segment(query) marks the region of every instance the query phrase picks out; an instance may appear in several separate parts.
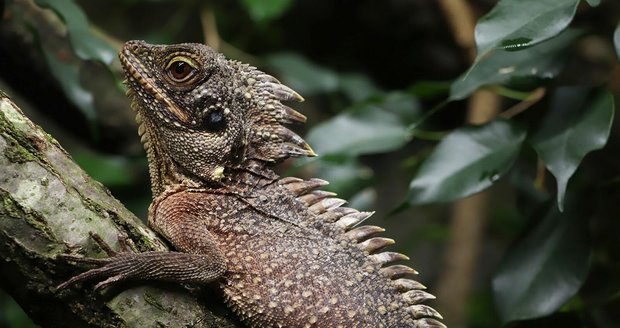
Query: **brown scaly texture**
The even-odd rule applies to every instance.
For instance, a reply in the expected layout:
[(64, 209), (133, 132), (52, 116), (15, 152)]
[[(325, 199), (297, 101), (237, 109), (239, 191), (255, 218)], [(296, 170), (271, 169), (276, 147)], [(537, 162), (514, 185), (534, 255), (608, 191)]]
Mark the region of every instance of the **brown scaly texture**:
[(280, 178), (268, 167), (282, 159), (293, 156), (315, 156), (303, 139), (284, 127), (283, 123), (304, 122), (305, 117), (280, 102), (304, 99), (272, 77), (250, 66), (226, 59), (206, 46), (198, 44), (150, 45), (140, 41), (129, 41), (120, 54), (143, 142), (148, 155), (154, 200), (150, 208), (148, 223), (176, 248), (176, 252), (119, 253), (106, 259), (71, 259), (100, 265), (71, 279), (58, 288), (89, 279), (103, 280), (96, 287), (103, 288), (123, 279), (148, 279), (196, 283), (218, 282), (230, 307), (251, 327), (444, 327), (435, 309), (420, 303), (435, 297), (424, 291), (424, 285), (405, 277), (416, 273), (412, 268), (391, 262), (409, 259), (403, 254), (379, 251), (394, 242), (390, 239), (373, 236), (384, 229), (374, 226), (359, 226), (371, 213), (343, 207), (344, 202), (331, 193), (317, 190), (327, 182), (317, 179)]

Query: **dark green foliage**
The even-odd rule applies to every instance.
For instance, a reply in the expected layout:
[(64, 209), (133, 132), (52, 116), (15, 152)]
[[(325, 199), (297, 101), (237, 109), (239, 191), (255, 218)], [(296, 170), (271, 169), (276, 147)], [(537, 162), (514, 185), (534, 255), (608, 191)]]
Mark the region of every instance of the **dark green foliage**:
[(444, 138), (435, 148), (429, 157), (423, 163), (410, 185), (408, 200), (410, 204), (420, 204), (434, 202), (450, 201), (468, 196), (487, 188), (496, 182), (507, 173), (519, 152), (525, 136), (525, 131), (520, 127), (512, 122), (501, 120), (496, 120), (484, 125), (478, 126), (465, 126), (454, 131)]
[[(111, 65), (113, 60), (116, 56), (115, 51), (111, 46), (92, 33), (87, 18), (81, 8), (73, 0), (37, 0), (36, 2), (40, 7), (52, 9), (65, 22), (68, 33), (68, 38), (76, 56), (81, 59), (98, 61), (106, 65)], [(93, 95), (81, 85), (79, 77), (80, 71), (80, 66), (78, 62), (52, 49), (47, 41), (41, 39), (40, 43), (51, 72), (62, 86), (66, 95), (83, 113), (89, 120), (94, 120), (96, 113), (93, 101)], [(38, 36), (45, 38), (44, 34)]]
[(563, 209), (564, 199), (568, 181), (574, 173), (585, 156), (590, 152), (604, 147), (608, 139), (614, 116), (614, 98), (608, 91), (603, 91), (592, 100), (587, 99), (588, 91), (582, 88), (570, 87), (564, 87), (556, 90), (552, 97), (547, 115), (543, 118), (538, 130), (531, 137), (531, 144), (536, 150), (548, 169), (555, 177), (557, 181), (557, 198), (559, 209)]
[(554, 37), (567, 27), (573, 18), (580, 0), (524, 0), (518, 1), (500, 0), (492, 10), (478, 21), (475, 32), (477, 51), (477, 62), (492, 51), (498, 50), (519, 51)]
[(463, 99), (479, 88), (490, 85), (507, 84), (521, 80), (535, 78), (541, 82), (554, 78), (560, 73), (566, 54), (567, 48), (574, 44), (575, 40), (579, 33), (573, 30), (567, 30), (556, 37), (544, 42), (539, 43), (523, 51), (496, 49), (487, 53), (484, 58), (476, 60), (472, 67), (455, 80), (450, 91), (450, 99), (455, 100)]
[(547, 202), (532, 218), (536, 223), (521, 240), (511, 247), (499, 267), (493, 281), (495, 300), (501, 317), (504, 322), (536, 318), (550, 315), (562, 306), (571, 297), (576, 294), (583, 282), (589, 269), (591, 250), (588, 230), (583, 228), (587, 224), (592, 213), (579, 202), (571, 203), (572, 208), (567, 208), (565, 213), (560, 212), (554, 202)]

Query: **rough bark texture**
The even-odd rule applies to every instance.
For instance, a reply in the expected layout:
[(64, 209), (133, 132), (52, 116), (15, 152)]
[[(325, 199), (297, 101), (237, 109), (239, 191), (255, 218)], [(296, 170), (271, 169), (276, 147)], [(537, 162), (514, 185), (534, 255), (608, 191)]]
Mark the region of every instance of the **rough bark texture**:
[(107, 189), (86, 175), (54, 139), (25, 117), (21, 110), (0, 90), (0, 287), (10, 293), (36, 323), (44, 327), (241, 327), (219, 301), (219, 295), (214, 291), (192, 292), (175, 285), (148, 286), (127, 284), (123, 287), (101, 293), (93, 290), (91, 285), (78, 286), (60, 293), (55, 292), (55, 286), (85, 268), (57, 260), (58, 253), (78, 252), (86, 256), (103, 257), (104, 253), (89, 236), (89, 232), (95, 232), (116, 249), (119, 247), (117, 237), (121, 231), (128, 235), (139, 250), (163, 250), (167, 247), (161, 240), (109, 193)]

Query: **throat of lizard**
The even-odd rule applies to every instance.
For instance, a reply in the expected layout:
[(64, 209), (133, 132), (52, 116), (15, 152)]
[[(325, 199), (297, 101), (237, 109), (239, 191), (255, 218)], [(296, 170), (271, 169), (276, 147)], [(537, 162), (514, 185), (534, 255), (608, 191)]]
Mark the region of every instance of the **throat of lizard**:
[(138, 129), (141, 140), (147, 155), (150, 179), (153, 198), (155, 198), (171, 186), (186, 184), (193, 184), (192, 179), (181, 174), (182, 171), (166, 153), (162, 146), (155, 128), (149, 120), (144, 118), (141, 107), (140, 109), (137, 104), (132, 104), (132, 107), (136, 107), (136, 121), (138, 124)]

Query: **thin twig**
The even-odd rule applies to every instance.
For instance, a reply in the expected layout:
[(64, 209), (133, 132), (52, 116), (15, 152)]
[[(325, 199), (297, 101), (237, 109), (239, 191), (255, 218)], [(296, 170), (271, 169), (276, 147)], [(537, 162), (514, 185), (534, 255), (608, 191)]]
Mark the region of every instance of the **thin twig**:
[(476, 53), (474, 36), (475, 22), (475, 17), (470, 5), (464, 0), (439, 0), (438, 3), (452, 29), (452, 33), (456, 41), (466, 52), (470, 62), (471, 62), (475, 59)]
[(215, 50), (218, 51), (220, 47), (220, 36), (217, 27), (216, 18), (215, 14), (213, 10), (210, 6), (203, 6), (201, 10), (200, 15), (201, 22), (204, 39), (206, 44)]
[(540, 190), (544, 190), (545, 188), (546, 172), (545, 168), (545, 164), (543, 160), (539, 158), (537, 162), (536, 176), (534, 181), (534, 185), (536, 189)]
[(545, 96), (546, 92), (546, 88), (543, 87), (539, 87), (532, 92), (528, 98), (524, 100), (513, 106), (507, 110), (498, 115), (503, 118), (511, 118), (519, 114), (528, 109), (538, 102)]

